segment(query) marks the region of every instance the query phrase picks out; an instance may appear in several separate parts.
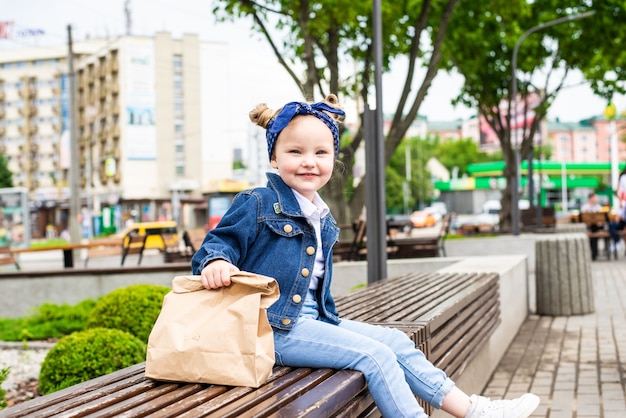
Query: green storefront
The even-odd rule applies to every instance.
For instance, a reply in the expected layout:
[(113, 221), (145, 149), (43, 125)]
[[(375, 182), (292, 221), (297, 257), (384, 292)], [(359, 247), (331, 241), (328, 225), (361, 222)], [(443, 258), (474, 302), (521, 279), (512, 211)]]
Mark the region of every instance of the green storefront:
[[(535, 204), (538, 195), (542, 207), (560, 205), (564, 191), (563, 183), (565, 179), (566, 196), (570, 201), (572, 196), (579, 200), (585, 196), (588, 190), (593, 190), (605, 197), (612, 204), (613, 192), (605, 185), (609, 183), (611, 171), (610, 163), (563, 163), (551, 161), (533, 161), (532, 174), (534, 180)], [(442, 193), (446, 192), (480, 190), (503, 190), (506, 185), (506, 180), (502, 175), (505, 165), (503, 161), (471, 164), (466, 168), (471, 177), (435, 182), (434, 187)], [(523, 161), (520, 166), (520, 183), (522, 192), (520, 197), (528, 199), (528, 161)], [(625, 164), (620, 164), (619, 168), (620, 172), (624, 168)], [(577, 189), (582, 191), (582, 195), (576, 192)], [(604, 180), (602, 187), (600, 179)]]

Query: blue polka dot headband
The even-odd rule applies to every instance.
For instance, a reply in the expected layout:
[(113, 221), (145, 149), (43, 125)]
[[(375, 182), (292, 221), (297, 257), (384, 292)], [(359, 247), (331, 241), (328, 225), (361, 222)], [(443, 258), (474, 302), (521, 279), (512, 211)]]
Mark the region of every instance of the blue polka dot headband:
[(291, 102), (286, 104), (272, 120), (267, 125), (266, 135), (268, 146), (268, 152), (270, 160), (277, 139), (279, 135), (287, 126), (296, 115), (313, 115), (325, 123), (332, 133), (334, 141), (335, 158), (337, 158), (339, 149), (339, 132), (337, 124), (333, 118), (325, 112), (327, 112), (338, 115), (345, 115), (345, 111), (331, 106), (325, 102), (319, 102), (311, 104), (303, 102)]

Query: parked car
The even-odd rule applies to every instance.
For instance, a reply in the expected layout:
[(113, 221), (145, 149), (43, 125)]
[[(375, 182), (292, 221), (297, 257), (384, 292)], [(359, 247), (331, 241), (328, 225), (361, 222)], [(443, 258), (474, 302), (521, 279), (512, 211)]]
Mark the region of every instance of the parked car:
[(414, 211), (410, 216), (411, 221), (414, 227), (418, 228), (431, 227), (436, 225), (437, 220), (434, 214), (429, 211), (422, 210), (420, 211)]

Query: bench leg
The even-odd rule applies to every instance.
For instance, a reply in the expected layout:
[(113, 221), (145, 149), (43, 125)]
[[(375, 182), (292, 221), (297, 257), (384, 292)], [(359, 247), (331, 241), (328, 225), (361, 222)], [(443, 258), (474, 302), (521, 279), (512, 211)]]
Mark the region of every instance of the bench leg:
[(73, 250), (71, 249), (65, 249), (67, 250), (63, 250), (64, 256), (64, 267), (67, 268), (73, 268)]

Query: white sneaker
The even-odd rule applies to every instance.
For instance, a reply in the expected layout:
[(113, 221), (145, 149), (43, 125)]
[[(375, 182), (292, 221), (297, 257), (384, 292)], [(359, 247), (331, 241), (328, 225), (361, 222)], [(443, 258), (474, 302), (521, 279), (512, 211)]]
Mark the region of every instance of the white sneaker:
[(492, 400), (485, 397), (474, 395), (470, 396), (471, 404), (470, 408), (464, 418), (528, 418), (536, 409), (540, 402), (539, 397), (531, 393), (527, 393), (517, 399), (507, 400)]

